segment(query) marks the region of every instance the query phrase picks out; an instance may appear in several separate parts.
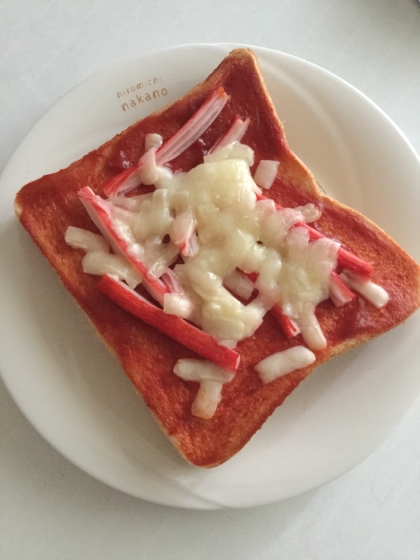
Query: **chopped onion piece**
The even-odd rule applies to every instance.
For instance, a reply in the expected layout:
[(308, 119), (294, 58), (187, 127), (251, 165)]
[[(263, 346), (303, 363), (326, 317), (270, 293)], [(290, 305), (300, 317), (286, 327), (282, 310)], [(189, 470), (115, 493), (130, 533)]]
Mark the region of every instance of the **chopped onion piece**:
[(279, 277), (282, 267), (282, 260), (280, 254), (275, 250), (271, 248), (267, 248), (266, 252), (265, 259), (259, 268), (259, 275), (255, 283), (256, 288), (266, 297), (271, 299), (274, 301), (278, 301), (281, 296), (281, 287), (279, 283)]
[(317, 220), (321, 217), (321, 212), (320, 208), (316, 205), (312, 203), (308, 203), (303, 206), (299, 206), (295, 208), (296, 211), (300, 211), (302, 215), (302, 222), (306, 224), (311, 223)]
[(371, 281), (350, 273), (346, 272), (340, 275), (341, 277), (348, 286), (360, 294), (366, 299), (372, 303), (375, 307), (380, 308), (384, 307), (389, 302), (389, 295), (385, 289)]
[(218, 148), (213, 151), (209, 153), (203, 157), (204, 163), (209, 163), (222, 161), (228, 159), (241, 159), (245, 161), (250, 168), (254, 162), (254, 151), (248, 146), (235, 141), (231, 143)]
[[(262, 227), (261, 232), (262, 240), (266, 245), (277, 246), (284, 241), (285, 236), (293, 226), (300, 225), (303, 217), (301, 212), (292, 208), (285, 208), (272, 213), (267, 213), (263, 219), (261, 225)], [(265, 212), (268, 208), (264, 207), (263, 211)], [(306, 234), (306, 239), (308, 239), (310, 235)]]
[(162, 144), (163, 143), (163, 139), (161, 135), (154, 133), (150, 133), (145, 135), (145, 150), (147, 151), (152, 148), (154, 149), (158, 149)]
[(173, 221), (170, 211), (168, 197), (168, 191), (165, 189), (159, 189), (154, 191), (151, 198), (144, 201), (137, 216), (133, 229), (135, 237), (138, 241), (143, 242), (150, 235), (160, 236), (162, 238), (169, 233), (170, 227)]
[(261, 326), (263, 319), (268, 310), (256, 299), (245, 306), (244, 334), (243, 338), (247, 338), (253, 335), (257, 329)]
[(237, 344), (237, 341), (235, 340), (230, 340), (224, 339), (226, 340), (218, 340), (218, 343), (222, 346), (233, 349), (236, 348)]
[(122, 207), (114, 205), (110, 204), (111, 212), (111, 216), (114, 221), (121, 232), (125, 232), (123, 235), (128, 239), (132, 240), (132, 230), (135, 224), (137, 213)]
[(147, 238), (144, 244), (144, 257), (142, 260), (148, 271), (146, 276), (149, 278), (160, 278), (163, 273), (173, 264), (176, 262), (179, 254), (178, 248), (171, 243), (162, 243), (162, 239), (158, 236)]
[(203, 419), (207, 420), (213, 417), (221, 400), (223, 384), (215, 381), (201, 381), (196, 397), (192, 405), (191, 410), (192, 415)]
[(186, 212), (192, 212), (191, 205), (190, 194), (188, 190), (178, 190), (173, 193), (172, 198), (172, 205), (175, 211), (176, 215)]
[(177, 215), (173, 221), (170, 236), (171, 234), (171, 239), (175, 245), (179, 247), (182, 254), (186, 256), (189, 251), (190, 242), (194, 234), (197, 223), (192, 211), (186, 211)]
[(315, 350), (319, 350), (324, 349), (327, 345), (326, 339), (315, 314), (315, 306), (312, 304), (303, 304), (304, 309), (296, 320), (304, 340), (310, 349)]
[(277, 175), (279, 165), (279, 161), (269, 160), (261, 160), (258, 165), (254, 175), (254, 180), (256, 184), (260, 187), (264, 189), (270, 189)]
[[(129, 244), (126, 249), (127, 256), (131, 258), (137, 259), (141, 262), (144, 258), (144, 254), (145, 254), (144, 248), (141, 244), (134, 242), (130, 244)], [(147, 270), (146, 273), (147, 275)]]
[[(194, 266), (187, 268), (189, 279), (196, 292), (200, 294), (203, 298), (210, 297), (216, 293), (220, 289), (222, 285), (222, 279), (216, 274), (204, 268), (198, 268)], [(223, 292), (227, 295), (229, 293)]]
[(72, 226), (69, 226), (65, 233), (65, 240), (67, 244), (74, 248), (79, 248), (85, 250), (86, 252), (97, 251), (109, 252), (110, 248), (110, 244), (103, 236), (84, 229)]
[(140, 183), (138, 184), (152, 185), (159, 179), (158, 170), (155, 157), (156, 153), (156, 148), (151, 148), (146, 151), (140, 159), (139, 162), (138, 176)]
[(236, 295), (245, 300), (248, 300), (251, 296), (254, 290), (254, 286), (253, 282), (242, 273), (238, 270), (234, 270), (234, 271), (224, 278), (224, 283), (225, 287)]
[(206, 380), (209, 381), (218, 382), (223, 384), (232, 381), (236, 373), (234, 373), (218, 366), (212, 362), (196, 359), (181, 359), (176, 362), (173, 372), (179, 377), (186, 381), (196, 381), (201, 382)]
[(193, 304), (191, 300), (184, 294), (176, 293), (165, 293), (164, 298), (163, 308), (164, 312), (173, 315), (186, 319), (190, 318), (193, 311)]
[(244, 321), (239, 318), (227, 316), (223, 314), (223, 310), (216, 304), (207, 301), (203, 306), (202, 311), (202, 327), (204, 331), (209, 333), (217, 340), (234, 340), (238, 341), (244, 338)]
[(195, 381), (200, 383), (199, 389), (191, 409), (192, 415), (205, 419), (211, 418), (214, 414), (221, 399), (221, 395), (223, 384), (230, 382), (234, 378), (235, 374), (216, 365), (210, 362), (193, 359), (181, 359), (176, 363), (173, 371), (179, 377), (185, 381)]
[(265, 198), (258, 200), (258, 196), (255, 208), (256, 210), (258, 219), (261, 221), (273, 214), (277, 211), (275, 202), (271, 199)]
[(258, 363), (255, 368), (264, 384), (270, 383), (276, 379), (299, 369), (305, 368), (314, 362), (316, 358), (314, 354), (310, 350), (303, 346), (294, 346), (281, 352), (275, 353), (269, 356)]
[(141, 207), (137, 216), (137, 219), (134, 228), (134, 234), (136, 239), (140, 241), (144, 241), (150, 232), (151, 227), (153, 224), (153, 220), (151, 219), (152, 213), (152, 198), (148, 200), (145, 200)]
[(101, 251), (91, 251), (86, 254), (82, 260), (82, 268), (85, 273), (103, 276), (105, 274), (110, 274), (116, 276), (121, 280), (125, 280), (129, 287), (133, 289), (140, 284), (142, 280), (140, 276), (133, 267), (129, 264), (127, 260), (119, 256)]

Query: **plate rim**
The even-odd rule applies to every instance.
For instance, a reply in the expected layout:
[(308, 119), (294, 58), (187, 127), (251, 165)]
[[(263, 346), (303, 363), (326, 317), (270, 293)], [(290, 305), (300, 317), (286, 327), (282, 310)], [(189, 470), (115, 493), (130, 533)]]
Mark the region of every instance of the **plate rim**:
[[(200, 47), (212, 49), (217, 48), (226, 49), (248, 47), (254, 50), (256, 54), (265, 52), (275, 56), (280, 56), (292, 61), (298, 61), (329, 75), (351, 89), (370, 103), (375, 110), (380, 112), (383, 118), (387, 119), (394, 129), (401, 137), (407, 148), (420, 164), (420, 157), (399, 127), (370, 99), (356, 88), (335, 74), (313, 63), (290, 54), (262, 47), (231, 43), (190, 43), (151, 51), (143, 55), (130, 58), (103, 69), (84, 80), (72, 88), (46, 111), (23, 138), (7, 163), (0, 177), (0, 186), (9, 167), (13, 166), (15, 160), (26, 140), (37, 126), (41, 126), (43, 119), (61, 102), (79, 88), (84, 88), (87, 84), (101, 76), (112, 74), (115, 69), (135, 61), (141, 62), (145, 58), (151, 58), (155, 56), (163, 56), (169, 51), (194, 49)], [(108, 485), (130, 495), (151, 501), (150, 499), (139, 494), (130, 492), (109, 481), (99, 477), (88, 469), (54, 442), (53, 442), (25, 412), (20, 405), (19, 400), (9, 386), (7, 377), (4, 373), (3, 365), (0, 369), (0, 376), (12, 397), (24, 415), (48, 443), (62, 455), (85, 472)], [(193, 506), (180, 503), (172, 503), (161, 501), (155, 502), (165, 505), (184, 507), (191, 509), (218, 509), (226, 506), (204, 500), (202, 504)], [(271, 503), (268, 501), (248, 505), (261, 505)], [(242, 507), (236, 505), (226, 507)], [(280, 501), (276, 497), (273, 501)], [(334, 478), (344, 473), (339, 473)], [(308, 488), (302, 491), (304, 492), (310, 489)]]

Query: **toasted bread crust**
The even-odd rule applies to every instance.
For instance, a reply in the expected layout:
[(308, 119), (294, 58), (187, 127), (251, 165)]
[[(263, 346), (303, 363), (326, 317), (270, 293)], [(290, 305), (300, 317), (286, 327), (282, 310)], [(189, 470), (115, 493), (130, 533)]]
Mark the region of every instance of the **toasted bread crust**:
[[(407, 319), (420, 305), (420, 268), (389, 236), (360, 214), (338, 203), (320, 191), (312, 175), (288, 147), (282, 126), (266, 89), (253, 53), (246, 49), (238, 49), (231, 52), (208, 78), (176, 102), (139, 122), (63, 170), (43, 177), (23, 187), (16, 197), (15, 209), (20, 221), (55, 269), (64, 285), (87, 315), (97, 333), (119, 362), (167, 435), (181, 454), (194, 465), (209, 467), (221, 464), (239, 451), (272, 413), (314, 368), (334, 356), (387, 331)], [(313, 202), (322, 206), (322, 216), (316, 226), (321, 232), (339, 240), (343, 246), (374, 265), (373, 279), (389, 292), (390, 302), (379, 311), (361, 297), (340, 308), (334, 307), (329, 299), (318, 306), (317, 315), (328, 342), (328, 348), (316, 353), (317, 360), (314, 365), (292, 373), (264, 386), (253, 369), (256, 363), (270, 354), (302, 342), (300, 336), (290, 342), (281, 332), (274, 318), (269, 313), (255, 335), (240, 343), (241, 363), (234, 380), (223, 387), (223, 398), (213, 418), (206, 421), (192, 416), (190, 410), (199, 384), (184, 382), (172, 373), (174, 365), (179, 358), (196, 357), (192, 352), (148, 326), (115, 305), (96, 289), (97, 278), (83, 273), (80, 262), (84, 252), (66, 246), (64, 233), (69, 225), (96, 230), (75, 194), (82, 186), (89, 185), (101, 195), (100, 185), (107, 179), (120, 172), (127, 163), (135, 164), (143, 151), (145, 135), (150, 132), (160, 133), (165, 140), (177, 131), (219, 84), (230, 96), (230, 100), (217, 120), (195, 144), (171, 164), (173, 169), (188, 170), (202, 161), (203, 153), (213, 145), (237, 114), (242, 118), (250, 117), (251, 123), (243, 141), (254, 149), (256, 165), (262, 158), (280, 160), (278, 176), (268, 195), (283, 206), (294, 206)]]

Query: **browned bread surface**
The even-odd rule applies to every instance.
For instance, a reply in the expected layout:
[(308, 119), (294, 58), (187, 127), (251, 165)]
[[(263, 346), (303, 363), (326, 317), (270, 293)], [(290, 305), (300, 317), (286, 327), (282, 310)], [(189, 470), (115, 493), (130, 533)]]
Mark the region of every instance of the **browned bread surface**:
[[(145, 118), (63, 170), (43, 177), (23, 187), (16, 197), (15, 210), (21, 222), (90, 320), (100, 338), (115, 356), (167, 435), (181, 454), (192, 464), (208, 467), (223, 463), (241, 449), (272, 413), (313, 369), (333, 356), (383, 333), (404, 321), (420, 304), (419, 267), (389, 236), (360, 214), (337, 203), (319, 190), (312, 175), (290, 150), (281, 125), (266, 89), (253, 53), (246, 49), (238, 49), (231, 52), (207, 79), (173, 104)], [(115, 305), (97, 290), (98, 277), (83, 274), (80, 263), (83, 253), (66, 245), (63, 235), (69, 224), (96, 231), (75, 193), (86, 184), (101, 195), (101, 183), (122, 171), (127, 161), (134, 165), (144, 150), (144, 138), (147, 133), (160, 133), (166, 140), (179, 129), (216, 87), (221, 85), (231, 97), (219, 118), (193, 146), (171, 163), (172, 170), (188, 170), (202, 161), (202, 156), (224, 132), (235, 116), (250, 117), (251, 123), (243, 141), (254, 149), (256, 166), (260, 159), (272, 159), (281, 161), (277, 178), (268, 195), (283, 206), (294, 206), (314, 202), (322, 207), (322, 216), (316, 226), (319, 231), (338, 240), (356, 255), (374, 264), (373, 280), (389, 291), (390, 301), (386, 307), (378, 310), (360, 296), (340, 309), (327, 300), (318, 306), (317, 315), (328, 342), (328, 348), (316, 353), (317, 359), (313, 366), (294, 372), (264, 386), (254, 370), (255, 364), (268, 355), (302, 342), (300, 335), (292, 340), (286, 339), (274, 318), (268, 313), (254, 336), (240, 343), (241, 363), (234, 380), (223, 387), (223, 397), (213, 418), (206, 421), (192, 416), (190, 410), (199, 384), (184, 382), (171, 372), (178, 358), (195, 357), (194, 353), (153, 329)]]

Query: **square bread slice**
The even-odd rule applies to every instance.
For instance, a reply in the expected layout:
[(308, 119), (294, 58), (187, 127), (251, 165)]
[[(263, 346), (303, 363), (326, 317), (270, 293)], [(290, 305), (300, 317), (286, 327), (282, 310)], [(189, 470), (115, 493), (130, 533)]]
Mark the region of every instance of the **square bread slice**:
[[(24, 186), (15, 197), (15, 211), (23, 226), (56, 271), (61, 281), (87, 316), (97, 334), (117, 360), (167, 436), (182, 456), (193, 465), (211, 467), (221, 464), (240, 451), (284, 399), (319, 365), (339, 354), (385, 332), (406, 320), (420, 305), (420, 269), (416, 262), (377, 226), (357, 212), (340, 204), (319, 190), (312, 174), (288, 147), (283, 127), (276, 113), (253, 53), (247, 49), (236, 49), (227, 56), (208, 78), (172, 104), (134, 124), (123, 132), (63, 170), (47, 175)], [(128, 165), (135, 165), (144, 151), (145, 136), (150, 133), (160, 134), (166, 140), (176, 133), (212, 93), (221, 85), (230, 98), (220, 115), (195, 143), (170, 163), (172, 171), (188, 171), (203, 161), (203, 156), (223, 134), (236, 116), (251, 120), (242, 142), (254, 149), (255, 161), (254, 170), (260, 160), (275, 160), (280, 162), (275, 180), (267, 195), (283, 207), (293, 207), (314, 203), (322, 208), (322, 215), (315, 225), (319, 232), (340, 242), (343, 247), (373, 265), (372, 279), (389, 293), (389, 303), (379, 309), (359, 295), (346, 305), (336, 307), (329, 298), (317, 305), (317, 317), (327, 340), (326, 348), (315, 351), (315, 363), (264, 385), (254, 368), (258, 362), (270, 355), (302, 343), (301, 335), (287, 339), (272, 314), (267, 313), (255, 334), (239, 343), (240, 365), (232, 381), (223, 386), (222, 398), (213, 417), (205, 420), (190, 412), (200, 384), (183, 380), (173, 373), (175, 363), (181, 358), (198, 358), (195, 353), (119, 307), (97, 289), (98, 277), (83, 273), (81, 263), (84, 252), (69, 246), (64, 238), (67, 227), (72, 226), (97, 231), (76, 193), (88, 184), (96, 194), (104, 196), (101, 187), (105, 181), (125, 170)]]

